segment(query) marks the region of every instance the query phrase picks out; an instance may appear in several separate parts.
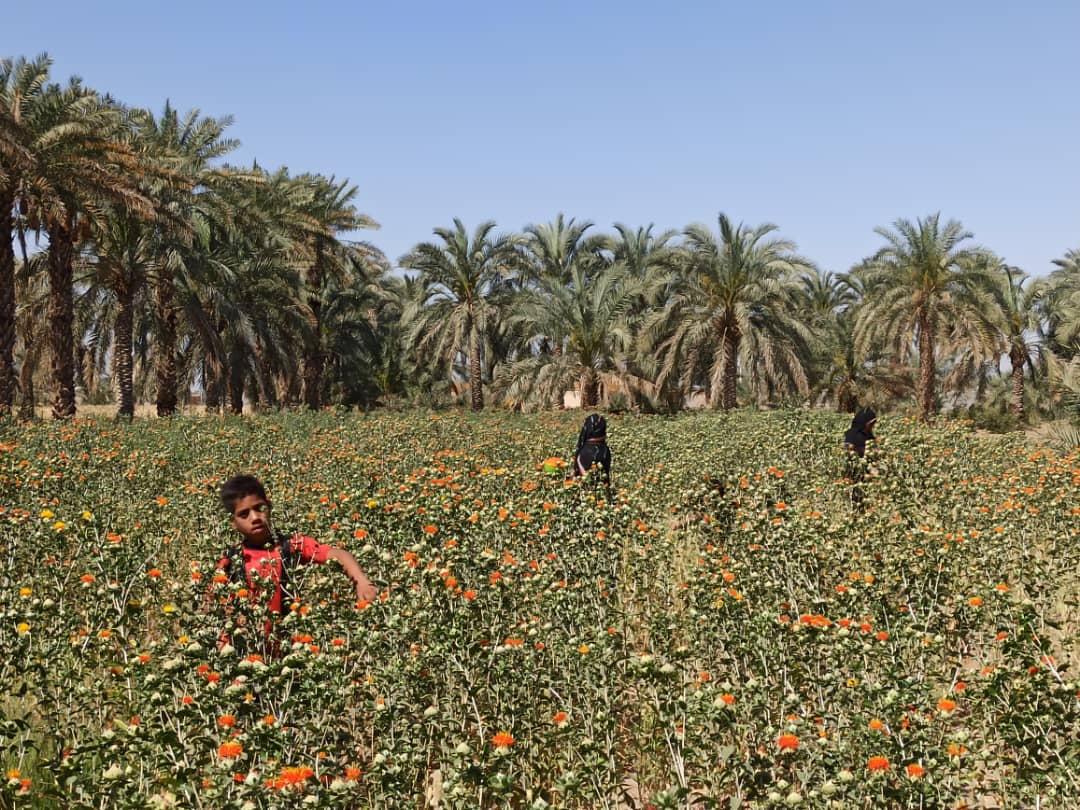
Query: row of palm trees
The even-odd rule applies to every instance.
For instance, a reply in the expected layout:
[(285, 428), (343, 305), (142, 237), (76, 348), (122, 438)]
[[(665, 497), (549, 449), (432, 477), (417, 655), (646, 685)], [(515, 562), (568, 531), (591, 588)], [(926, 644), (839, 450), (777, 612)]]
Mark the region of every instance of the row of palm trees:
[(986, 249), (971, 245), (962, 224), (935, 215), (878, 229), (884, 246), (845, 275), (823, 274), (771, 225), (746, 227), (720, 214), (717, 230), (695, 224), (678, 233), (616, 225), (614, 235), (590, 234), (591, 225), (561, 218), (512, 236), (492, 237), (493, 223), (484, 223), (470, 236), (458, 220), (452, 229), (436, 229), (437, 242), (418, 245), (401, 262), (417, 272), (427, 294), (411, 314), (407, 345), (431, 349), (448, 362), (457, 359), (470, 373), (473, 408), (482, 408), (484, 376), (502, 405), (539, 406), (561, 403), (563, 390), (578, 389), (583, 407), (595, 407), (603, 391), (661, 408), (678, 408), (694, 390), (702, 392), (710, 406), (733, 409), (741, 398), (763, 405), (783, 401), (830, 400), (844, 410), (866, 401), (882, 405), (913, 394), (924, 419), (936, 411), (944, 394), (982, 398), (1002, 376), (1002, 360), (1008, 357), (1013, 414), (1024, 418), (1025, 378), (1045, 370), (1054, 356), (1071, 357), (1076, 330), (1080, 253), (1069, 253), (1049, 278), (1037, 284)]
[[(366, 309), (352, 310), (364, 285), (384, 269), (381, 254), (366, 244), (341, 240), (341, 234), (376, 225), (353, 206), (356, 187), (326, 176), (232, 167), (220, 161), (239, 144), (223, 135), (231, 119), (179, 113), (167, 103), (161, 114), (125, 107), (72, 79), (65, 86), (49, 81), (50, 58), (0, 60), (0, 410), (11, 410), (20, 391), (24, 406), (32, 407), (36, 364), (46, 355), (51, 359), (52, 415), (63, 419), (76, 413), (76, 379), (109, 361), (121, 417), (134, 413), (136, 369), (141, 370), (143, 391), (152, 386), (159, 415), (171, 415), (196, 376), (212, 396), (239, 408), (247, 385), (273, 403), (280, 391), (317, 409), (323, 402), (328, 357), (340, 358), (364, 332), (357, 324), (370, 315)], [(27, 254), (30, 237), (41, 249)]]
[(879, 229), (883, 247), (845, 274), (822, 273), (771, 225), (745, 226), (721, 214), (715, 228), (694, 224), (679, 232), (615, 224), (612, 234), (563, 215), (518, 233), (498, 234), (490, 221), (470, 230), (458, 220), (400, 258), (398, 273), (374, 246), (348, 237), (377, 224), (355, 208), (357, 187), (333, 177), (228, 165), (225, 160), (238, 144), (224, 135), (231, 119), (128, 108), (72, 79), (65, 86), (49, 81), (49, 58), (0, 60), (0, 411), (32, 413), (36, 384), (47, 375), (55, 418), (75, 415), (77, 386), (89, 397), (111, 388), (120, 418), (131, 418), (137, 400), (153, 400), (164, 417), (199, 388), (209, 409), (375, 403), (464, 393), (477, 411), (488, 401), (515, 408), (559, 407), (572, 389), (585, 407), (621, 402), (634, 407), (673, 411), (698, 396), (714, 407), (810, 400), (848, 409), (861, 401), (882, 405), (912, 396), (927, 419), (949, 394), (979, 399), (1006, 390), (1014, 414), (1024, 417), (1025, 380), (1044, 381), (1058, 359), (1071, 361), (1080, 332), (1080, 251), (1071, 251), (1038, 283), (972, 241), (961, 224), (935, 215)]

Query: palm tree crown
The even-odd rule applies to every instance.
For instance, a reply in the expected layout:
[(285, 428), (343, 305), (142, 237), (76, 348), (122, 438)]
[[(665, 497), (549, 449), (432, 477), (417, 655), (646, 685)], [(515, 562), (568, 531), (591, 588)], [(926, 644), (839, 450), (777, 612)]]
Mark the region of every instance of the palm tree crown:
[(483, 408), (482, 370), (486, 345), (498, 323), (498, 317), (504, 305), (508, 288), (506, 282), (515, 261), (515, 241), (511, 237), (492, 235), (496, 224), (489, 220), (478, 225), (470, 237), (463, 223), (456, 217), (452, 228), (437, 228), (433, 231), (442, 244), (427, 242), (415, 246), (400, 262), (402, 267), (418, 271), (431, 288), (427, 305), (410, 330), (409, 341), (421, 352), (431, 352), (450, 367), (460, 355), (468, 360), (472, 406), (475, 411)]

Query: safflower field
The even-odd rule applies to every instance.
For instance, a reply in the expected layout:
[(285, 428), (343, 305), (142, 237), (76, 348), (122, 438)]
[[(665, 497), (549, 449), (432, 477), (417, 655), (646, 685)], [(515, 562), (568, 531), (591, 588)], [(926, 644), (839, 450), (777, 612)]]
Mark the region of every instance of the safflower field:
[[(1080, 569), (1080, 459), (1025, 444), (1023, 436), (982, 437), (958, 421), (924, 425), (885, 415), (863, 485), (865, 510), (853, 510), (840, 437), (850, 417), (821, 411), (734, 412), (665, 417), (610, 416), (614, 488), (564, 483), (560, 462), (570, 455), (581, 414), (325, 413), (113, 423), (93, 420), (5, 425), (0, 444), (0, 748), (0, 807), (401, 808), (1071, 807), (1080, 795), (1080, 683), (1076, 674)], [(378, 601), (357, 605), (349, 582), (333, 564), (298, 569), (297, 594), (278, 643), (219, 648), (218, 637), (238, 619), (224, 607), (241, 585), (215, 573), (215, 563), (234, 538), (216, 497), (224, 477), (250, 471), (267, 482), (277, 525), (349, 549), (381, 592)]]

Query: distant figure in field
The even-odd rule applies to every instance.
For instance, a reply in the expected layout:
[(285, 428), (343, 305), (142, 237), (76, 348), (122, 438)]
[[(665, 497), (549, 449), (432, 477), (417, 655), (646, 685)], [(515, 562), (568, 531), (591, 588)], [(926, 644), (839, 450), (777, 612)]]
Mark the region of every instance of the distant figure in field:
[(859, 484), (864, 479), (866, 470), (864, 460), (867, 442), (876, 440), (873, 430), (876, 423), (876, 414), (870, 407), (864, 407), (855, 414), (851, 426), (844, 435), (844, 445), (847, 452), (847, 475), (854, 485), (852, 489), (851, 496), (853, 507), (862, 508), (865, 496)]
[(606, 441), (607, 435), (607, 426), (605, 418), (597, 414), (591, 414), (585, 420), (579, 434), (570, 477), (578, 477), (587, 475), (594, 465), (600, 467), (604, 484), (610, 488), (611, 478), (610, 473), (611, 469), (612, 455)]

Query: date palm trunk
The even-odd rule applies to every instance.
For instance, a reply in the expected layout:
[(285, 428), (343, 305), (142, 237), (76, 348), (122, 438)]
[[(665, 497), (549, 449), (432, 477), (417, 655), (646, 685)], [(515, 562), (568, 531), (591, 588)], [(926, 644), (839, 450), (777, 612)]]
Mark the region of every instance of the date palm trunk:
[(15, 402), (16, 380), (14, 364), (14, 348), (16, 340), (15, 311), (15, 255), (11, 236), (14, 231), (14, 193), (6, 186), (0, 189), (0, 416), (10, 412)]
[(323, 260), (321, 243), (316, 249), (315, 261), (309, 269), (307, 283), (309, 293), (308, 302), (313, 322), (305, 344), (303, 372), (303, 400), (306, 407), (311, 410), (318, 410), (322, 404), (322, 380), (325, 358), (322, 347), (322, 338), (321, 295), (323, 280), (322, 266)]
[(257, 362), (259, 371), (257, 383), (261, 399), (265, 401), (267, 408), (277, 409), (279, 405), (273, 372), (269, 361), (264, 350), (260, 347), (258, 351)]
[(473, 334), (471, 338), (470, 357), (470, 389), (472, 410), (481, 411), (484, 406), (484, 402), (482, 382), (481, 343), (479, 334)]
[(1010, 409), (1019, 422), (1023, 422), (1025, 418), (1024, 395), (1024, 363), (1027, 358), (1026, 353), (1022, 347), (1013, 347), (1010, 353), (1010, 361), (1012, 365), (1012, 401)]
[(222, 400), (222, 392), (221, 371), (217, 363), (207, 359), (203, 361), (204, 409), (206, 413), (220, 413)]
[(594, 368), (586, 368), (581, 377), (581, 405), (582, 409), (593, 409), (598, 406), (599, 398), (599, 377)]
[(164, 273), (159, 277), (156, 287), (156, 304), (158, 324), (160, 332), (160, 343), (155, 357), (157, 386), (156, 409), (158, 417), (167, 417), (175, 414), (177, 407), (177, 393), (178, 379), (176, 355), (177, 329), (178, 316), (175, 305), (175, 288), (172, 278)]
[(124, 284), (116, 290), (118, 308), (115, 327), (115, 342), (113, 360), (113, 374), (116, 380), (118, 400), (117, 419), (130, 421), (134, 415), (133, 371), (132, 343), (133, 323), (133, 291), (129, 285)]
[(72, 418), (76, 415), (74, 353), (74, 318), (73, 286), (74, 224), (71, 214), (66, 214), (61, 221), (54, 221), (48, 233), (49, 237), (48, 259), (49, 293), (48, 317), (49, 321), (49, 343), (52, 378), (54, 393), (52, 417), (59, 420)]
[(930, 313), (923, 307), (918, 314), (918, 323), (919, 335), (918, 339), (920, 368), (919, 373), (919, 389), (918, 393), (921, 421), (929, 421), (934, 409), (934, 389), (936, 374), (934, 344), (934, 323)]
[(229, 412), (235, 415), (241, 415), (243, 411), (243, 398), (245, 374), (245, 367), (241, 351), (235, 348), (230, 353), (228, 371), (228, 386)]
[(19, 418), (27, 421), (35, 419), (35, 392), (34, 379), (41, 358), (42, 342), (33, 342), (29, 328), (24, 331), (23, 338), (26, 347), (19, 373), (19, 386), (20, 390), (19, 405)]
[[(737, 406), (736, 392), (737, 388), (738, 364), (738, 357), (741, 338), (741, 334), (735, 324), (727, 322), (721, 330), (721, 353), (722, 351), (720, 405), (723, 410), (731, 410)], [(715, 405), (715, 392), (713, 397)]]

